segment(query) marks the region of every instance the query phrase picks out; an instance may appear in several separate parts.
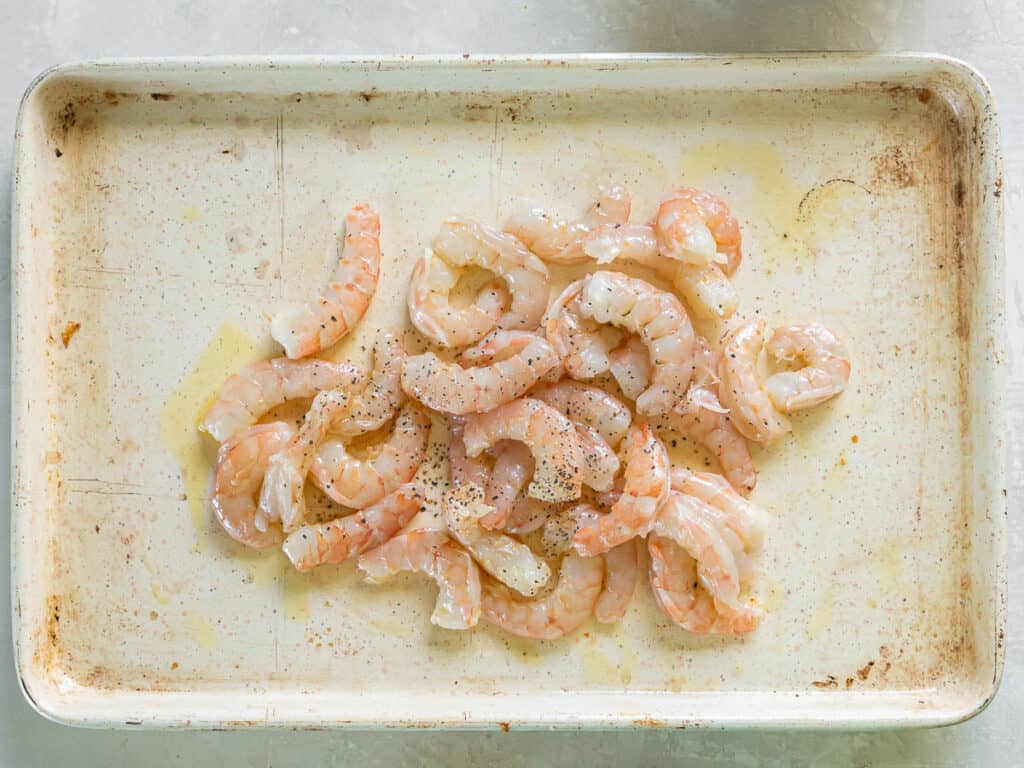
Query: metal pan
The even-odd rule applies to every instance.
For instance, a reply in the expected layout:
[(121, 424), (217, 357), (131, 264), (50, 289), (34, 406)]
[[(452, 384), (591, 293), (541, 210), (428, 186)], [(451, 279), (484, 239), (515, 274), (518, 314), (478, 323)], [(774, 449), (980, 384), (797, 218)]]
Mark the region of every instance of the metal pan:
[[(18, 123), (14, 207), (13, 562), (15, 651), (24, 691), (41, 713), (57, 721), (92, 726), (618, 727), (623, 726), (893, 727), (952, 723), (977, 713), (994, 694), (1002, 665), (1005, 616), (1003, 253), (999, 147), (990, 93), (980, 76), (959, 62), (937, 56), (839, 55), (770, 57), (340, 58), (130, 60), (90, 62), (49, 70), (29, 88)], [(307, 295), (328, 273), (337, 222), (350, 203), (371, 199), (383, 213), (384, 278), (366, 320), (334, 354), (362, 361), (373, 329), (404, 322), (404, 289), (410, 265), (444, 216), (459, 213), (499, 222), (513, 199), (527, 193), (572, 215), (586, 206), (598, 184), (616, 179), (629, 185), (640, 217), (680, 181), (724, 193), (743, 222), (747, 258), (737, 278), (743, 311), (778, 321), (820, 319), (846, 340), (855, 368), (850, 391), (797, 420), (792, 438), (755, 457), (762, 474), (755, 497), (772, 518), (756, 590), (769, 615), (759, 631), (741, 639), (690, 637), (665, 620), (642, 588), (625, 620), (611, 629), (591, 624), (559, 642), (513, 640), (488, 626), (456, 635), (429, 626), (432, 587), (412, 576), (384, 587), (363, 586), (348, 565), (305, 576), (289, 573), (281, 555), (242, 552), (219, 533), (207, 510), (212, 449), (195, 431), (196, 416), (228, 372), (272, 351), (263, 312)]]

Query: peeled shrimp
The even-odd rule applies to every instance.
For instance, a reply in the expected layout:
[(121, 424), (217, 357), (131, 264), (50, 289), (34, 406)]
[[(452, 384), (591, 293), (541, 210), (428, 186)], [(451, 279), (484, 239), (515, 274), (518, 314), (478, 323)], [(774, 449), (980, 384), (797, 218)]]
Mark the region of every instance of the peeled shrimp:
[(449, 466), (450, 482), (453, 487), (474, 483), (478, 486), (485, 487), (491, 474), (491, 470), (484, 461), (482, 457), (470, 457), (466, 455), (462, 424), (452, 424), (449, 448)]
[(523, 398), (501, 406), (485, 413), (472, 415), (467, 421), (463, 433), (466, 451), (469, 456), (476, 456), (501, 440), (517, 440), (525, 443), (533, 455), (536, 467), (528, 492), (530, 496), (546, 501), (568, 501), (580, 497), (582, 457), (578, 435), (572, 423), (560, 412), (538, 400)]
[(392, 538), (382, 545), (359, 556), (357, 566), (367, 582), (378, 583), (402, 571), (422, 572), (434, 578), (438, 585), (439, 592), (431, 618), (431, 623), (442, 628), (456, 630), (469, 628), (477, 624), (481, 613), (481, 582), (478, 568), (468, 553), (440, 531), (415, 531)]
[(577, 553), (584, 556), (601, 554), (637, 536), (644, 536), (650, 530), (659, 509), (670, 490), (669, 470), (670, 466), (665, 446), (654, 434), (648, 425), (644, 424), (633, 428), (625, 438), (625, 466), (623, 490), (608, 514), (601, 517), (596, 526), (582, 528), (574, 535), (574, 546)]
[(288, 400), (311, 397), (323, 390), (339, 388), (354, 391), (365, 384), (365, 377), (358, 367), (347, 363), (335, 363), (319, 360), (290, 360), (285, 357), (256, 362), (228, 378), (216, 399), (206, 412), (200, 429), (222, 442), (249, 426), (254, 424), (265, 414)]
[(642, 340), (637, 335), (630, 335), (627, 341), (621, 346), (613, 350), (609, 355), (610, 365), (609, 370), (624, 395), (628, 398), (635, 401), (649, 386), (652, 367), (648, 351)]
[(385, 333), (378, 336), (374, 345), (374, 367), (369, 381), (365, 387), (352, 397), (344, 415), (332, 426), (332, 430), (343, 437), (350, 437), (374, 431), (381, 428), (394, 417), (405, 398), (400, 381), (402, 366), (407, 355), (400, 339), (395, 334)]
[(590, 615), (601, 592), (605, 568), (601, 558), (585, 558), (570, 554), (563, 559), (557, 584), (552, 591), (543, 597), (532, 600), (517, 599), (507, 588), (488, 579), (483, 583), (482, 610), (484, 619), (506, 631), (522, 637), (547, 640), (559, 638), (581, 626)]
[(441, 504), (444, 522), (454, 538), (467, 549), (484, 570), (505, 584), (526, 596), (533, 596), (547, 583), (551, 575), (550, 568), (524, 544), (502, 533), (486, 530), (480, 523), (480, 519), (494, 510), (484, 501), (484, 489), (477, 485), (471, 484), (451, 489), (442, 496)]
[(683, 400), (692, 375), (695, 335), (688, 316), (679, 301), (673, 294), (656, 288), (645, 281), (616, 272), (598, 271), (584, 278), (579, 304), (585, 314), (599, 322), (613, 324), (629, 332), (638, 334), (647, 347), (653, 367), (650, 386), (637, 398), (636, 405), (638, 413), (655, 415), (666, 412)]
[(721, 404), (713, 390), (702, 387), (692, 387), (689, 392), (678, 414), (668, 414), (668, 427), (675, 429), (689, 439), (701, 445), (718, 461), (723, 473), (735, 489), (748, 496), (756, 486), (757, 474), (747, 440), (733, 423), (728, 412)]
[(277, 525), (260, 531), (255, 524), (257, 509), (256, 495), (262, 483), (268, 462), (291, 438), (296, 430), (285, 421), (251, 426), (233, 435), (219, 448), (212, 506), (216, 518), (226, 532), (239, 543), (255, 548), (263, 548), (279, 544), (284, 536)]
[(531, 251), (546, 261), (557, 263), (579, 263), (589, 258), (578, 245), (596, 228), (608, 224), (625, 224), (628, 220), (631, 207), (631, 198), (627, 191), (618, 184), (608, 189), (601, 189), (598, 201), (578, 222), (556, 221), (540, 206), (530, 201), (522, 201), (514, 208), (505, 226), (505, 230), (515, 235), (524, 242)]
[(546, 520), (541, 540), (541, 546), (545, 554), (550, 557), (565, 555), (572, 552), (574, 534), (581, 528), (596, 525), (601, 513), (591, 504), (583, 502), (555, 513)]
[(722, 476), (707, 472), (696, 472), (681, 468), (672, 469), (671, 480), (673, 489), (699, 499), (723, 513), (723, 523), (736, 534), (746, 549), (757, 549), (761, 544), (763, 536), (763, 515), (758, 508), (738, 493), (736, 489)]
[(557, 353), (567, 373), (577, 379), (590, 379), (609, 370), (610, 366), (609, 352), (613, 345), (602, 333), (599, 323), (583, 316), (580, 299), (584, 281), (580, 280), (567, 286), (563, 291), (550, 305), (544, 317), (545, 334)]
[(632, 416), (629, 409), (619, 399), (599, 388), (571, 380), (564, 380), (554, 384), (544, 384), (536, 386), (530, 393), (530, 397), (541, 400), (563, 413), (572, 421), (592, 427), (612, 448), (618, 445), (630, 427)]
[(655, 221), (659, 250), (665, 256), (693, 264), (700, 265), (716, 262), (720, 256), (726, 265), (727, 274), (731, 274), (738, 268), (741, 258), (741, 234), (739, 224), (726, 203), (711, 193), (689, 188), (677, 191), (674, 195), (661, 203)]
[(286, 533), (294, 530), (304, 521), (306, 510), (304, 487), (306, 476), (315, 459), (319, 448), (333, 424), (345, 411), (349, 397), (342, 389), (323, 391), (316, 396), (299, 429), (287, 445), (270, 459), (260, 494), (259, 509), (255, 523), (260, 530), (264, 530), (267, 523), (279, 521)]
[(346, 217), (346, 231), (343, 247), (333, 280), (328, 284), (326, 294), (310, 304), (280, 312), (271, 321), (271, 336), (283, 347), (288, 358), (301, 358), (331, 346), (352, 330), (365, 313), (377, 287), (381, 257), (379, 216), (368, 204), (361, 204), (354, 207)]
[(719, 265), (715, 263), (700, 265), (680, 263), (676, 269), (673, 279), (673, 284), (695, 317), (725, 319), (731, 317), (739, 306), (739, 297), (732, 283)]
[(476, 342), (496, 327), (508, 302), (509, 293), (500, 282), (490, 282), (480, 289), (473, 303), (460, 307), (452, 306), (448, 297), (458, 282), (459, 272), (427, 248), (423, 257), (415, 266), (410, 283), (407, 303), (411, 322), (424, 336), (438, 344), (448, 347), (462, 346)]
[(403, 366), (401, 380), (405, 392), (434, 410), (457, 415), (486, 411), (511, 401), (523, 394), (545, 373), (557, 364), (558, 358), (551, 346), (544, 338), (525, 331), (497, 331), (466, 352), (462, 359), (469, 361), (479, 358), (497, 359), (491, 363), (467, 368), (457, 363), (447, 363), (431, 352), (409, 357)]
[(376, 456), (363, 460), (352, 457), (342, 440), (328, 439), (320, 446), (310, 469), (311, 478), (332, 500), (343, 506), (361, 509), (379, 500), (413, 478), (426, 452), (431, 426), (431, 419), (415, 405), (407, 404), (400, 412), (390, 437), (379, 446)]
[(458, 267), (477, 266), (495, 273), (507, 284), (511, 296), (509, 309), (501, 318), (499, 326), (504, 329), (522, 329), (531, 330), (537, 327), (544, 312), (548, 296), (548, 271), (544, 263), (513, 235), (473, 221), (449, 219), (442, 224), (441, 230), (433, 242), (434, 251), (451, 266)]
[(555, 503), (542, 501), (531, 497), (524, 493), (520, 493), (509, 511), (504, 524), (504, 530), (511, 534), (524, 535), (533, 532), (545, 524), (557, 511), (560, 505)]
[(635, 540), (630, 540), (611, 549), (604, 554), (605, 576), (602, 590), (594, 607), (595, 618), (601, 623), (612, 623), (621, 619), (625, 614), (635, 589), (638, 576), (638, 560)]
[(283, 550), (298, 571), (307, 571), (319, 565), (331, 563), (339, 563), (382, 544), (391, 538), (423, 508), (425, 497), (425, 490), (416, 483), (408, 483), (371, 506), (341, 518), (324, 523), (305, 525), (291, 533), (284, 541)]
[(504, 527), (517, 500), (524, 492), (534, 472), (535, 467), (532, 454), (524, 443), (517, 441), (509, 441), (501, 444), (496, 448), (495, 462), (485, 486), (486, 494), (486, 502), (495, 509), (481, 519), (481, 524), (487, 529), (500, 529)]
[(734, 609), (715, 599), (700, 586), (697, 573), (697, 562), (681, 547), (669, 538), (652, 535), (648, 539), (648, 548), (651, 560), (649, 574), (650, 584), (658, 605), (669, 618), (687, 631), (704, 634), (739, 634), (754, 631), (760, 622), (761, 611), (748, 603), (741, 603), (738, 608)]
[(828, 328), (816, 323), (791, 325), (777, 328), (766, 345), (767, 352), (781, 362), (801, 361), (806, 365), (799, 370), (776, 373), (765, 380), (764, 387), (776, 408), (785, 413), (817, 405), (842, 392), (848, 383), (851, 367), (842, 343)]
[(758, 360), (763, 344), (764, 320), (751, 320), (735, 328), (725, 337), (719, 371), (720, 381), (719, 394), (722, 405), (729, 409), (730, 420), (741, 433), (749, 439), (766, 444), (770, 443), (790, 430), (789, 421), (776, 409), (763, 386), (758, 368)]

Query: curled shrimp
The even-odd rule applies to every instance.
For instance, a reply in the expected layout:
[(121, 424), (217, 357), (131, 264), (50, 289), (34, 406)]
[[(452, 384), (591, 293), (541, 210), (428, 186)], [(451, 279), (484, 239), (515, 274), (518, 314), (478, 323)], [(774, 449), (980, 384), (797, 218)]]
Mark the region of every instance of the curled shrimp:
[(549, 566), (531, 551), (528, 546), (503, 533), (487, 530), (480, 523), (480, 519), (494, 510), (484, 501), (484, 489), (477, 485), (471, 484), (451, 489), (444, 494), (441, 501), (443, 519), (452, 536), (467, 549), (484, 570), (522, 595), (533, 596), (547, 583), (551, 575)]
[(484, 528), (495, 529), (504, 528), (510, 514), (519, 497), (524, 493), (535, 468), (533, 457), (529, 449), (523, 442), (509, 441), (496, 446), (494, 465), (485, 486), (487, 503), (495, 509), (480, 519)]
[(624, 616), (635, 591), (639, 570), (636, 543), (633, 539), (610, 549), (604, 554), (605, 576), (602, 590), (594, 607), (595, 618), (601, 623), (612, 623), (619, 620)]
[(620, 467), (620, 460), (612, 448), (597, 431), (588, 425), (577, 423), (575, 426), (579, 440), (581, 455), (583, 463), (580, 468), (580, 479), (583, 484), (597, 491), (607, 491), (611, 489)]
[(279, 544), (283, 537), (280, 527), (274, 526), (261, 530), (254, 525), (257, 509), (256, 495), (260, 489), (268, 462), (293, 436), (295, 429), (285, 421), (251, 426), (235, 434), (221, 445), (218, 454), (212, 507), (216, 518), (224, 530), (237, 542), (253, 548), (262, 548)]
[(347, 363), (335, 363), (319, 360), (290, 360), (285, 357), (257, 362), (232, 375), (222, 386), (217, 399), (210, 405), (199, 427), (221, 443), (257, 421), (267, 412), (289, 400), (312, 397), (322, 390), (339, 388), (354, 391), (365, 385), (366, 377), (358, 367)]
[(391, 576), (403, 571), (421, 572), (431, 577), (438, 583), (439, 591), (430, 622), (442, 628), (456, 630), (471, 628), (477, 624), (481, 613), (481, 581), (478, 568), (468, 553), (441, 531), (413, 531), (393, 538), (376, 548), (362, 554), (356, 564), (368, 583), (379, 583)]
[(400, 339), (392, 333), (383, 333), (378, 336), (374, 344), (374, 366), (369, 381), (363, 389), (352, 396), (345, 412), (332, 427), (332, 431), (344, 437), (352, 437), (380, 429), (395, 416), (405, 397), (400, 380), (402, 366), (407, 355)]
[(631, 197), (621, 185), (614, 185), (609, 188), (600, 190), (599, 198), (587, 213), (577, 222), (553, 219), (542, 207), (528, 200), (520, 201), (513, 209), (505, 225), (505, 230), (515, 235), (526, 244), (531, 251), (546, 261), (555, 263), (572, 264), (585, 261), (590, 257), (580, 249), (580, 243), (595, 229), (603, 225), (625, 224), (628, 220), (631, 208)]
[(753, 550), (760, 547), (763, 537), (763, 524), (764, 514), (754, 505), (740, 494), (726, 478), (709, 472), (696, 472), (681, 468), (672, 469), (671, 480), (673, 489), (698, 499), (719, 510), (723, 514), (722, 522), (738, 536), (745, 549)]
[(567, 374), (577, 379), (590, 379), (608, 371), (610, 366), (609, 353), (613, 345), (605, 335), (597, 322), (583, 316), (580, 300), (583, 284), (583, 279), (569, 284), (549, 306), (544, 318), (545, 334), (557, 353)]
[(342, 562), (388, 541), (422, 509), (426, 498), (424, 489), (416, 483), (407, 483), (370, 507), (328, 522), (302, 526), (286, 537), (283, 546), (284, 552), (297, 570), (306, 572), (319, 565)]
[(485, 413), (472, 415), (466, 422), (463, 433), (466, 451), (469, 456), (477, 456), (484, 450), (503, 440), (517, 440), (526, 444), (534, 457), (536, 469), (527, 490), (530, 496), (545, 501), (567, 501), (580, 497), (582, 484), (581, 477), (582, 458), (578, 435), (573, 425), (563, 414), (539, 400), (523, 398), (501, 406)]
[(331, 499), (340, 505), (356, 509), (361, 509), (379, 500), (413, 478), (426, 452), (431, 426), (430, 418), (417, 407), (407, 403), (398, 415), (391, 436), (382, 443), (372, 457), (362, 460), (351, 456), (344, 443), (338, 439), (328, 439), (320, 445), (310, 469), (310, 477)]
[(801, 361), (806, 366), (796, 371), (779, 372), (767, 378), (763, 386), (776, 408), (785, 413), (817, 405), (842, 392), (848, 383), (851, 367), (842, 344), (832, 331), (817, 323), (791, 325), (777, 328), (766, 345), (767, 352), (781, 362)]
[(642, 340), (637, 335), (630, 335), (625, 343), (612, 351), (609, 355), (609, 370), (623, 394), (628, 398), (635, 401), (649, 386), (652, 368), (649, 354)]
[(483, 460), (482, 456), (469, 457), (466, 453), (462, 424), (452, 424), (449, 448), (449, 470), (451, 486), (456, 487), (473, 483), (482, 487), (486, 486), (491, 475), (491, 470)]
[(484, 581), (482, 595), (482, 612), (485, 620), (510, 633), (527, 638), (548, 640), (558, 638), (580, 627), (590, 615), (601, 592), (604, 575), (604, 566), (601, 558), (590, 558), (568, 555), (563, 559), (557, 584), (552, 591), (542, 597), (531, 600), (518, 599), (505, 587), (488, 578)]
[(732, 274), (738, 267), (741, 260), (741, 234), (739, 224), (726, 203), (713, 194), (695, 189), (689, 188), (680, 190), (661, 203), (656, 218), (655, 226), (659, 250), (663, 255), (684, 262), (700, 265), (715, 262), (719, 257), (725, 261), (728, 274)]
[(719, 395), (722, 405), (729, 409), (730, 419), (737, 429), (747, 438), (763, 444), (769, 444), (790, 430), (790, 423), (775, 407), (763, 386), (758, 368), (758, 358), (763, 348), (764, 320), (751, 320), (735, 328), (725, 336), (723, 347), (723, 352), (719, 366)]
[(323, 391), (315, 397), (297, 432), (287, 444), (270, 459), (260, 493), (259, 509), (255, 522), (257, 529), (265, 530), (268, 522), (280, 522), (286, 533), (294, 530), (305, 520), (306, 508), (304, 489), (306, 476), (315, 460), (320, 446), (334, 422), (345, 412), (350, 396), (341, 389)]
[(657, 603), (665, 615), (686, 631), (702, 634), (741, 634), (755, 630), (760, 622), (761, 611), (749, 603), (743, 604), (734, 609), (714, 599), (699, 583), (697, 563), (689, 554), (672, 539), (651, 534), (648, 538), (648, 549), (650, 556), (649, 581)]
[(673, 284), (695, 317), (725, 319), (731, 317), (739, 306), (739, 298), (735, 288), (720, 266), (714, 263), (699, 265), (680, 263), (676, 269), (672, 279)]
[(609, 323), (640, 336), (648, 350), (653, 367), (650, 386), (636, 399), (637, 411), (642, 414), (655, 415), (666, 412), (683, 400), (693, 372), (693, 356), (696, 337), (687, 314), (674, 294), (656, 288), (645, 281), (616, 272), (600, 271), (589, 275), (584, 279), (580, 296), (580, 306), (586, 315), (601, 323)]
[(458, 272), (428, 248), (422, 258), (415, 266), (410, 283), (407, 302), (410, 321), (427, 338), (445, 347), (458, 347), (476, 342), (496, 327), (509, 300), (509, 293), (500, 282), (491, 281), (481, 288), (473, 302), (463, 307), (454, 307), (448, 297), (460, 279)]
[(622, 491), (607, 515), (602, 516), (595, 526), (581, 528), (574, 536), (574, 546), (577, 553), (586, 557), (601, 554), (637, 536), (645, 536), (653, 524), (658, 511), (670, 490), (670, 464), (665, 446), (647, 424), (631, 428), (625, 439), (624, 480)]
[(535, 329), (544, 313), (548, 294), (548, 270), (542, 261), (528, 250), (524, 244), (513, 235), (473, 221), (454, 219), (447, 219), (433, 242), (434, 251), (450, 265), (456, 267), (476, 266), (493, 272), (507, 284), (511, 296), (509, 309), (501, 318), (498, 326), (504, 329)]
[(572, 421), (592, 427), (611, 447), (616, 447), (629, 429), (632, 419), (629, 408), (614, 396), (597, 387), (570, 380), (564, 380), (554, 384), (540, 384), (530, 391), (530, 397), (541, 400), (563, 413)]
[(589, 503), (581, 502), (570, 507), (559, 511), (549, 517), (544, 523), (541, 546), (546, 556), (553, 557), (572, 553), (573, 537), (580, 528), (595, 525), (601, 516), (601, 512)]
[(757, 474), (747, 440), (733, 423), (729, 413), (721, 404), (715, 392), (706, 387), (692, 387), (677, 414), (666, 414), (665, 422), (669, 428), (674, 429), (689, 439), (702, 446), (717, 460), (726, 478), (741, 493), (749, 495), (756, 486)]
[(344, 244), (332, 281), (328, 285), (325, 294), (312, 303), (278, 313), (271, 322), (271, 335), (284, 349), (289, 358), (302, 358), (331, 346), (352, 330), (365, 313), (377, 287), (381, 257), (379, 216), (368, 204), (361, 204), (354, 207), (346, 217)]
[(469, 362), (481, 359), (495, 359), (488, 364), (466, 367), (459, 364), (443, 362), (433, 351), (409, 357), (402, 366), (401, 384), (406, 393), (434, 410), (450, 414), (461, 415), (489, 410), (511, 401), (525, 393), (545, 373), (557, 364), (558, 358), (551, 346), (544, 338), (525, 331), (497, 331), (463, 354), (463, 360)]

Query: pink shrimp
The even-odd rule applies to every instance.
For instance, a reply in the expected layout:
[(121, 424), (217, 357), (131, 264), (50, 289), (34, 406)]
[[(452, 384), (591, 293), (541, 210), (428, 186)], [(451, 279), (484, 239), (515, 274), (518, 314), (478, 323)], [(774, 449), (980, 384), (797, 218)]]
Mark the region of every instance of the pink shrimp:
[(766, 346), (767, 352), (781, 362), (802, 361), (806, 366), (796, 371), (786, 371), (774, 374), (765, 381), (764, 388), (775, 407), (785, 413), (817, 405), (844, 391), (849, 379), (851, 367), (842, 344), (832, 331), (818, 323), (787, 325), (776, 329)]
[(210, 405), (199, 428), (222, 442), (257, 422), (260, 418), (274, 408), (289, 400), (312, 397), (322, 390), (341, 388), (352, 393), (365, 385), (366, 377), (357, 366), (347, 363), (333, 363), (321, 360), (290, 360), (286, 358), (278, 358), (254, 363), (228, 378), (221, 388), (218, 398)]
[(485, 579), (482, 594), (482, 610), (484, 619), (510, 633), (527, 638), (547, 640), (559, 638), (581, 626), (590, 615), (601, 592), (604, 574), (604, 567), (602, 558), (586, 558), (570, 554), (563, 559), (557, 585), (547, 595), (531, 600), (517, 599), (508, 588), (490, 579)]
[(709, 472), (696, 472), (681, 468), (674, 468), (671, 474), (671, 481), (673, 489), (697, 498), (720, 511), (723, 515), (723, 523), (737, 535), (745, 548), (754, 549), (760, 547), (763, 536), (763, 522), (765, 515), (747, 499), (743, 498), (726, 478)]
[(380, 545), (389, 540), (423, 508), (425, 501), (425, 490), (417, 483), (408, 483), (371, 506), (346, 516), (324, 523), (304, 525), (290, 534), (284, 541), (283, 550), (298, 571), (307, 571), (319, 565), (331, 563), (339, 563)]
[(726, 203), (713, 194), (695, 189), (689, 188), (679, 190), (660, 204), (655, 223), (660, 253), (668, 257), (694, 264), (706, 264), (715, 260), (719, 253), (725, 257), (727, 274), (732, 274), (738, 267), (742, 258), (740, 225)]
[(637, 335), (630, 335), (625, 343), (609, 353), (609, 370), (624, 395), (634, 401), (649, 387), (652, 368), (649, 354), (643, 341)]
[(621, 619), (625, 614), (634, 593), (638, 576), (638, 560), (635, 540), (630, 540), (611, 549), (604, 554), (605, 576), (602, 590), (594, 607), (595, 618), (601, 623), (612, 623)]
[(629, 408), (614, 396), (597, 387), (570, 380), (564, 380), (554, 384), (541, 384), (532, 389), (529, 396), (547, 403), (567, 416), (571, 421), (592, 427), (613, 448), (619, 444), (631, 425), (632, 417)]
[(763, 386), (758, 369), (758, 360), (763, 344), (764, 320), (751, 320), (733, 329), (724, 339), (723, 352), (719, 366), (719, 397), (722, 405), (729, 409), (730, 420), (745, 437), (760, 443), (769, 444), (790, 430), (790, 423), (775, 407)]
[(577, 553), (584, 556), (601, 554), (637, 536), (644, 536), (650, 530), (658, 510), (669, 493), (669, 461), (665, 447), (648, 425), (644, 424), (633, 428), (625, 439), (625, 466), (623, 491), (612, 507), (610, 512), (599, 520), (597, 526), (582, 528), (574, 535), (574, 546)]
[(476, 625), (481, 614), (481, 581), (478, 568), (468, 553), (441, 531), (413, 531), (393, 538), (378, 547), (359, 556), (357, 566), (367, 582), (378, 583), (402, 571), (420, 572), (431, 576), (438, 584), (439, 592), (431, 618), (431, 623), (442, 628), (455, 630), (466, 629)]
[(492, 471), (484, 461), (482, 456), (474, 457), (467, 456), (463, 434), (464, 425), (458, 423), (451, 425), (451, 432), (448, 457), (450, 481), (452, 488), (472, 483), (485, 488)]
[(328, 284), (326, 294), (310, 304), (280, 312), (271, 322), (271, 335), (284, 349), (290, 359), (305, 357), (331, 346), (352, 330), (365, 313), (375, 292), (379, 276), (381, 253), (379, 216), (368, 204), (361, 204), (354, 207), (346, 217), (346, 231), (343, 247), (333, 280)]
[(584, 281), (579, 280), (568, 285), (549, 307), (544, 317), (545, 335), (558, 355), (567, 374), (577, 379), (591, 379), (609, 370), (610, 365), (609, 352), (613, 345), (602, 333), (598, 323), (583, 316), (580, 300)]
[(344, 414), (332, 426), (332, 431), (344, 437), (352, 437), (377, 430), (392, 420), (405, 399), (400, 380), (402, 367), (407, 355), (401, 340), (393, 333), (380, 333), (375, 341), (373, 351), (373, 371), (367, 384), (352, 396)]
[(508, 441), (498, 445), (495, 450), (496, 457), (494, 465), (485, 486), (487, 503), (494, 507), (494, 511), (481, 518), (481, 524), (487, 529), (500, 529), (504, 527), (517, 500), (525, 491), (535, 468), (533, 457), (529, 449), (524, 443), (517, 441)]
[(216, 518), (226, 532), (239, 543), (255, 548), (263, 548), (279, 544), (284, 537), (278, 525), (261, 530), (255, 524), (257, 509), (256, 495), (260, 489), (270, 457), (279, 451), (293, 436), (295, 429), (285, 421), (251, 426), (233, 435), (219, 448), (212, 506)]

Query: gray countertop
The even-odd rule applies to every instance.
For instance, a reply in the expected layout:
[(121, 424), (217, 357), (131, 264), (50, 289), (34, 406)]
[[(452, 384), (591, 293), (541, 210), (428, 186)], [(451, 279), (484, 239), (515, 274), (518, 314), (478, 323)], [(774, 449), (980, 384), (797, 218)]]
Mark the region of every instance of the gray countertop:
[[(0, 2), (0, 135), (0, 176), (10, 178), (14, 122), (20, 96), (36, 73), (53, 64), (100, 56), (336, 53), (458, 53), (667, 51), (680, 52), (803, 50), (904, 50), (938, 52), (960, 57), (978, 68), (990, 81), (1001, 116), (1005, 170), (1009, 385), (1009, 581), (1014, 592), (1024, 577), (1024, 522), (1015, 517), (1024, 486), (1024, 366), (1016, 360), (1024, 347), (1021, 242), (1024, 235), (1024, 138), (1018, 128), (1024, 118), (1024, 5), (1016, 0), (779, 0), (770, 3), (751, 0), (591, 0), (534, 1), (454, 0), (443, 4), (385, 0), (369, 5), (336, 1), (314, 5), (292, 0), (253, 0), (211, 8), (186, 0), (51, 0), (33, 3)], [(703, 732), (563, 733), (452, 733), (244, 732), (152, 733), (87, 731), (54, 725), (34, 714), (21, 695), (12, 664), (9, 606), (0, 611), (0, 675), (5, 693), (0, 699), (0, 766), (127, 765), (307, 766), (328, 764), (397, 765), (434, 761), (447, 764), (572, 765), (652, 764), (667, 759), (689, 765), (816, 765), (971, 766), (1024, 764), (1024, 640), (1024, 609), (1011, 595), (1006, 662), (1001, 691), (987, 710), (964, 725), (936, 730), (868, 733)], [(0, 306), (0, 434), (9, 431), (10, 309), (6, 300)], [(10, 278), (10, 186), (0, 186), (0, 295), (7, 296)], [(9, 454), (0, 459), (0, 487), (9, 488)], [(1, 569), (0, 593), (8, 594), (8, 570)]]

